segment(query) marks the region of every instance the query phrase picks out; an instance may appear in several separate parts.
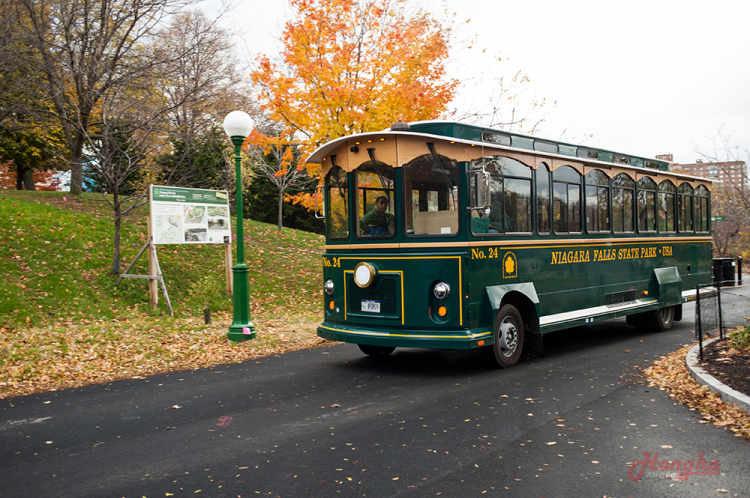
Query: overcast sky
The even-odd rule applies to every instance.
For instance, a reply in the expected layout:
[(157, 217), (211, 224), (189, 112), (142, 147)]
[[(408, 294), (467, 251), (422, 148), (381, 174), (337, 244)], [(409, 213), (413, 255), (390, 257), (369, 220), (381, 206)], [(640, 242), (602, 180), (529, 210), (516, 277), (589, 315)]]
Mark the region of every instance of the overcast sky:
[[(647, 157), (673, 152), (676, 162), (691, 163), (700, 157), (695, 148), (712, 149), (712, 142), (706, 138), (721, 127), (739, 149), (740, 160), (748, 160), (750, 145), (750, 0), (616, 0), (446, 0), (449, 10), (455, 12), (461, 35), (477, 34), (478, 40), (473, 53), (483, 48), (503, 56), (499, 68), (508, 78), (520, 68), (530, 77), (529, 92), (546, 99), (551, 110), (537, 135)], [(240, 0), (231, 18), (233, 23), (240, 23), (246, 34), (243, 41), (251, 51), (272, 54), (280, 49), (277, 38), (288, 16), (287, 0)], [(470, 53), (461, 56), (463, 68), (472, 59)], [(471, 96), (482, 99), (482, 91)], [(433, 3), (423, 0), (422, 5), (428, 7)], [(484, 63), (477, 58), (476, 67)]]

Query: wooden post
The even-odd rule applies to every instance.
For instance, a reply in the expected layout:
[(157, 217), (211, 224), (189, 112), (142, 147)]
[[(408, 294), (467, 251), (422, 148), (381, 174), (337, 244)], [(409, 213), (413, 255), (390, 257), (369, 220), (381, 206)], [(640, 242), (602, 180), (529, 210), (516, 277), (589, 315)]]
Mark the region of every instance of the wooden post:
[(225, 269), (226, 287), (227, 295), (232, 296), (233, 294), (233, 286), (232, 263), (232, 258), (231, 241), (225, 243), (225, 256), (224, 261), (225, 265)]
[(149, 256), (149, 276), (156, 277), (149, 280), (149, 285), (150, 303), (153, 309), (157, 308), (159, 299), (158, 292), (158, 267), (155, 258), (155, 245), (152, 236), (153, 236), (151, 222), (151, 218), (149, 215), (148, 222), (148, 235), (150, 243), (148, 252)]

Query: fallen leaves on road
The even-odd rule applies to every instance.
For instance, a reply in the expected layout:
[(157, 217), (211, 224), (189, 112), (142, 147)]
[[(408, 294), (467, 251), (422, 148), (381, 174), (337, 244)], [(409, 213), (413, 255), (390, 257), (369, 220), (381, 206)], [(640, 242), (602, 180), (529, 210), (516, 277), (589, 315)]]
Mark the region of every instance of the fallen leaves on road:
[(750, 416), (736, 405), (730, 405), (722, 400), (719, 396), (709, 390), (706, 386), (702, 386), (695, 381), (688, 370), (685, 360), (686, 355), (693, 344), (690, 344), (666, 356), (662, 357), (645, 370), (650, 385), (655, 386), (662, 390), (667, 391), (672, 398), (701, 413), (702, 419), (698, 422), (703, 424), (712, 423), (718, 426), (725, 427), (741, 437), (750, 440)]
[(0, 335), (0, 399), (16, 396), (146, 376), (166, 372), (202, 368), (223, 364), (239, 362), (330, 343), (314, 335), (318, 319), (299, 317), (295, 320), (267, 319), (253, 318), (258, 330), (256, 339), (241, 343), (232, 343), (226, 337), (231, 318), (228, 313), (217, 317), (212, 325), (204, 325), (201, 318), (185, 318), (156, 320), (151, 317), (121, 321), (100, 321), (94, 324), (70, 326), (60, 325), (7, 331)]

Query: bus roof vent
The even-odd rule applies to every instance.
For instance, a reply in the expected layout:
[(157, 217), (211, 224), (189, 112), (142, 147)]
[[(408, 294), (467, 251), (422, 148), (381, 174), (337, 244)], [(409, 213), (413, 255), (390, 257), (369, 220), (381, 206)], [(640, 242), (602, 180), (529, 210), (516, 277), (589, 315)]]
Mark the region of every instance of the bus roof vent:
[(395, 123), (390, 127), (391, 131), (406, 131), (410, 129), (410, 128), (409, 124), (404, 122), (403, 123), (401, 119), (399, 119), (399, 121)]

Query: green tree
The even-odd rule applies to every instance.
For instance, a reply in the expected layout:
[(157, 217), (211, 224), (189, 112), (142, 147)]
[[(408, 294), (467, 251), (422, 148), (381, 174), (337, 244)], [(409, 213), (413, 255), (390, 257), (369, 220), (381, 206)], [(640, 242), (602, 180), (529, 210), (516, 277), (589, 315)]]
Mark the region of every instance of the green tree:
[(60, 128), (50, 128), (44, 129), (19, 123), (12, 124), (6, 123), (0, 126), (0, 162), (11, 162), (9, 169), (16, 173), (16, 190), (36, 190), (33, 173), (66, 168), (60, 167), (59, 154), (64, 147), (64, 138)]
[(102, 99), (111, 90), (131, 85), (145, 74), (149, 74), (185, 54), (154, 52), (150, 39), (163, 24), (165, 19), (188, 4), (187, 0), (9, 0), (18, 13), (12, 27), (15, 33), (25, 41), (30, 50), (16, 52), (21, 65), (25, 64), (33, 74), (42, 74), (47, 98), (52, 104), (51, 113), (59, 122), (65, 134), (71, 169), (71, 194), (80, 195), (82, 184), (82, 162), (91, 127), (101, 121)]
[[(244, 209), (244, 217), (269, 224), (278, 224), (278, 187), (267, 178), (255, 172), (243, 195)], [(287, 227), (320, 234), (324, 233), (324, 227), (323, 220), (315, 218), (315, 214), (301, 205), (284, 202), (282, 206), (282, 224)], [(302, 193), (313, 194), (315, 189), (314, 184), (303, 190), (291, 187), (286, 194), (292, 196)]]
[(226, 156), (230, 148), (225, 135), (223, 131), (213, 127), (206, 135), (171, 140), (172, 150), (157, 157), (155, 162), (158, 169), (160, 182), (169, 185), (208, 189), (231, 190), (233, 178), (233, 171), (227, 167)]

